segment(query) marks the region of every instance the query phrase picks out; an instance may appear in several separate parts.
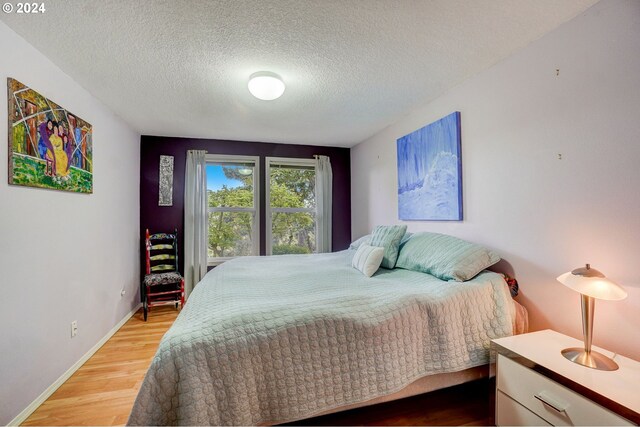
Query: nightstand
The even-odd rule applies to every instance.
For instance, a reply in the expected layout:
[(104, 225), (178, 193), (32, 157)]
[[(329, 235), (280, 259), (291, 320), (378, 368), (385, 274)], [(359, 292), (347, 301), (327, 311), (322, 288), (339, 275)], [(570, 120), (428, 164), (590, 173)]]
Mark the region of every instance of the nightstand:
[(640, 363), (596, 347), (593, 349), (612, 357), (620, 365), (617, 371), (600, 371), (573, 363), (562, 356), (561, 350), (568, 347), (583, 347), (583, 342), (550, 330), (536, 332), (493, 340), (491, 346), (496, 362), (496, 425), (629, 425), (640, 424)]

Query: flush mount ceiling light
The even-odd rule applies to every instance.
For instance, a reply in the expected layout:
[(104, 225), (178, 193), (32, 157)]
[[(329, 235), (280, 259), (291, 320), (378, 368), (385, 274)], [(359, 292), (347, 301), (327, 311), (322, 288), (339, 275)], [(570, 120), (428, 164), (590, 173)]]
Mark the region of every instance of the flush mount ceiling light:
[(279, 98), (283, 93), (285, 89), (285, 85), (281, 77), (274, 73), (263, 71), (257, 72), (251, 75), (248, 84), (248, 88), (251, 94), (257, 98), (263, 100), (273, 100)]

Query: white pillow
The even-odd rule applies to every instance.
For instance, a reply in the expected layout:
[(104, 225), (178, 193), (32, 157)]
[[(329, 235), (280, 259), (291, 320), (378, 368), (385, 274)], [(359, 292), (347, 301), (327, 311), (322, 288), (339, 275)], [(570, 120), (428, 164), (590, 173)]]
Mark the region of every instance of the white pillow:
[(370, 245), (363, 242), (358, 248), (352, 260), (352, 266), (363, 273), (365, 276), (370, 277), (379, 269), (384, 256), (384, 248)]

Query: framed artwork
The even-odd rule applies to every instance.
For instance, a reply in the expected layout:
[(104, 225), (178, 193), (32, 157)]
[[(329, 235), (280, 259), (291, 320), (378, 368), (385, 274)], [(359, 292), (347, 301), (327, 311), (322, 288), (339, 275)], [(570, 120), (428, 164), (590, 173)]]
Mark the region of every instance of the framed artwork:
[(400, 220), (458, 221), (463, 219), (462, 192), (461, 143), (460, 112), (455, 112), (439, 120), (400, 138), (397, 141), (398, 191), (398, 211)]
[(9, 165), (8, 172), (9, 184), (82, 193), (93, 193), (92, 136), (92, 127), (89, 123), (16, 80), (8, 77), (7, 81), (8, 93), (8, 143)]
[(159, 206), (172, 206), (173, 184), (174, 160), (174, 156), (161, 155), (159, 165)]

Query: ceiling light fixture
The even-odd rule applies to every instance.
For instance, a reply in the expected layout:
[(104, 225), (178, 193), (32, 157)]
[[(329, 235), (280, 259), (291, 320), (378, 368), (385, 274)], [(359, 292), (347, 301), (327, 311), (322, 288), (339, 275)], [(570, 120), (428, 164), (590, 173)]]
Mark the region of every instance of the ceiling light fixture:
[(274, 73), (265, 71), (262, 71), (251, 74), (248, 84), (249, 92), (258, 99), (270, 101), (279, 98), (284, 93), (285, 85), (281, 77)]

